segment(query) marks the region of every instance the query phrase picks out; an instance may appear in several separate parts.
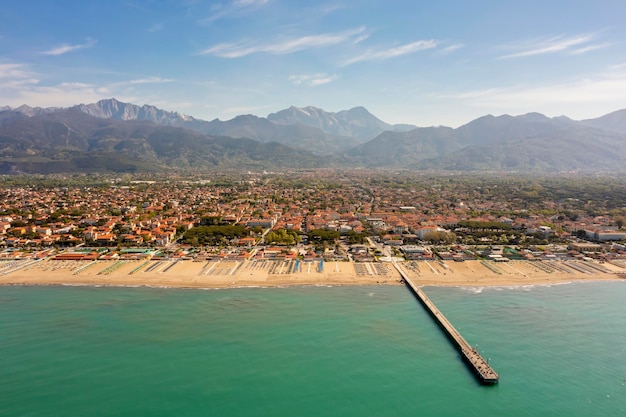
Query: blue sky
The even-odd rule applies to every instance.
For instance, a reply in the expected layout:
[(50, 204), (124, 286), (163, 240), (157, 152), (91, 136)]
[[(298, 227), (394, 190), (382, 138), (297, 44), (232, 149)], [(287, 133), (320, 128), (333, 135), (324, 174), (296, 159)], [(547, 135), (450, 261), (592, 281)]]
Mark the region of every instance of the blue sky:
[(485, 114), (522, 114), (536, 110), (549, 116), (566, 115), (575, 119), (596, 117), (626, 107), (626, 1), (532, 0), (434, 1), (354, 0), (305, 2), (297, 0), (235, 0), (213, 1), (192, 0), (62, 1), (6, 1), (0, 13), (0, 105), (67, 106), (113, 97), (126, 102), (147, 104), (209, 120), (216, 118), (226, 120), (243, 113), (261, 116), (290, 107), (311, 105), (335, 112), (361, 105), (388, 123), (459, 126)]

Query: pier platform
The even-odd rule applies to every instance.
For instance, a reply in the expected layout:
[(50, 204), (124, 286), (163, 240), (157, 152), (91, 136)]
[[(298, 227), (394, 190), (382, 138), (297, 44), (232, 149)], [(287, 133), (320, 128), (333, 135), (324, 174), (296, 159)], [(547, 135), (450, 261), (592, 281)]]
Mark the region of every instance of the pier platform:
[(421, 303), (444, 331), (449, 338), (460, 352), (463, 358), (482, 384), (496, 384), (499, 380), (499, 376), (477, 350), (470, 345), (454, 327), (429, 298), (398, 265), (394, 261), (394, 265), (402, 277), (404, 281)]

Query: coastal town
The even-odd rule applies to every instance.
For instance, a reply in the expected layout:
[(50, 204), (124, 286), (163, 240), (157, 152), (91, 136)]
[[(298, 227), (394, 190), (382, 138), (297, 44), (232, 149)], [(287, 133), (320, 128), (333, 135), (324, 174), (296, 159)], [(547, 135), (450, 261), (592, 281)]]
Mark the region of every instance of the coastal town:
[[(31, 267), (93, 277), (82, 281), (94, 283), (115, 271), (131, 283), (139, 273), (146, 275), (178, 270), (181, 276), (216, 276), (212, 285), (225, 286), (252, 279), (261, 273), (263, 284), (287, 284), (300, 274), (299, 283), (390, 283), (399, 281), (396, 268), (424, 279), (431, 274), (434, 283), (452, 269), (464, 269), (463, 276), (513, 274), (527, 277), (531, 274), (623, 276), (626, 272), (625, 186), (609, 179), (550, 178), (435, 176), (367, 171), (311, 170), (285, 173), (222, 173), (213, 175), (163, 176), (80, 177), (39, 180), (35, 178), (5, 179), (0, 198), (0, 272), (4, 283), (28, 282), (9, 278), (25, 275)], [(462, 265), (466, 261), (479, 261), (480, 269)]]

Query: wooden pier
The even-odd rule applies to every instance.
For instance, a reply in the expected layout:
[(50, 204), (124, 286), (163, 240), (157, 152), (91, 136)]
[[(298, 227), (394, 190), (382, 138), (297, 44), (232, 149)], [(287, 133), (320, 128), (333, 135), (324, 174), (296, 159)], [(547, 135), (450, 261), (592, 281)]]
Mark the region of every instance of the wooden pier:
[(477, 350), (470, 345), (454, 327), (422, 290), (416, 285), (398, 265), (394, 261), (394, 265), (402, 277), (404, 281), (421, 303), (436, 321), (460, 352), (464, 360), (475, 374), (481, 383), (486, 384), (496, 384), (499, 380), (499, 376)]

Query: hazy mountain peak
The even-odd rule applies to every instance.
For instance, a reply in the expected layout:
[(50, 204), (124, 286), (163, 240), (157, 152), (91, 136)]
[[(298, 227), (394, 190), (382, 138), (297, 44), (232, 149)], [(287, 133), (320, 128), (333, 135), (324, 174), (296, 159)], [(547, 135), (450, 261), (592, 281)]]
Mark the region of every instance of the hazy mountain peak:
[(28, 112), (34, 110), (34, 108), (25, 104), (23, 104), (15, 109), (16, 111), (21, 112)]
[(319, 117), (319, 113), (323, 113), (323, 110), (313, 106), (308, 106), (304, 107), (300, 107), (292, 106), (289, 108), (293, 113), (294, 116), (297, 117), (297, 115), (301, 115), (303, 114), (308, 117)]
[(13, 111), (27, 117), (33, 117), (42, 113), (46, 113), (53, 112), (59, 109), (54, 107), (49, 108), (33, 107), (25, 104), (13, 109), (9, 107), (5, 110)]
[(244, 115), (238, 115), (228, 121), (237, 121), (237, 122), (249, 120), (256, 121), (263, 119), (253, 114), (246, 114)]
[(372, 138), (387, 130), (398, 131), (406, 131), (416, 127), (409, 125), (395, 126), (384, 122), (372, 115), (366, 108), (359, 106), (350, 109), (337, 112), (327, 112), (322, 109), (312, 106), (308, 106), (303, 108), (292, 106), (287, 109), (274, 113), (268, 114), (267, 119), (277, 124), (286, 125), (291, 125), (300, 124), (308, 126), (316, 127), (329, 134), (354, 138), (363, 142)]
[(619, 133), (626, 133), (626, 109), (622, 109), (605, 115), (594, 119), (589, 119), (583, 120), (580, 122), (588, 126), (599, 128)]
[(73, 107), (94, 117), (105, 119), (128, 120), (141, 120), (148, 121), (163, 125), (172, 126), (180, 126), (186, 122), (195, 120), (193, 117), (174, 112), (163, 110), (151, 105), (146, 105), (140, 106), (122, 102), (114, 98), (100, 100), (96, 103), (88, 104), (81, 104)]
[(543, 121), (552, 120), (543, 114), (536, 112), (530, 112), (518, 117), (528, 120), (537, 121)]
[(356, 106), (344, 112), (351, 114), (370, 115), (372, 114), (364, 107), (362, 106)]

